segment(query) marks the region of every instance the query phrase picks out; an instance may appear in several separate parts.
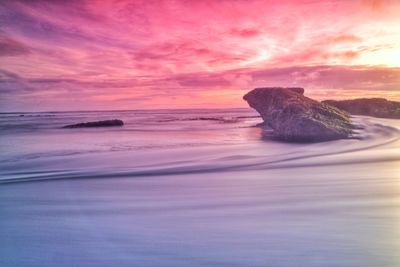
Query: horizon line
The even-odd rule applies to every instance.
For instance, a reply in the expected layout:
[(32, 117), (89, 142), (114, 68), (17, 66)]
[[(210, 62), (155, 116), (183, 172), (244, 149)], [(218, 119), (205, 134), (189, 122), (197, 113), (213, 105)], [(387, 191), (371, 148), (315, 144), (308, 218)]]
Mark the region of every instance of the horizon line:
[(153, 108), (145, 109), (103, 109), (83, 110), (69, 110), (49, 111), (0, 111), (0, 114), (14, 114), (33, 113), (52, 113), (73, 112), (89, 112), (110, 111), (144, 111), (165, 110), (217, 110), (238, 109), (248, 109), (253, 110), (249, 107), (231, 107), (227, 108), (161, 108), (157, 109)]

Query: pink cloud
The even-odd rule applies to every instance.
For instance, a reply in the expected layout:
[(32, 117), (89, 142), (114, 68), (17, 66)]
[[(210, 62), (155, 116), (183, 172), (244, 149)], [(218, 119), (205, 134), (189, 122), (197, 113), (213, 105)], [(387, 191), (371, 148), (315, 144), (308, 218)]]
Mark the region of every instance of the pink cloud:
[(236, 28), (232, 28), (231, 30), (231, 34), (235, 36), (246, 38), (250, 37), (254, 37), (260, 35), (261, 33), (262, 32), (258, 29), (254, 28), (241, 28), (243, 29)]
[[(400, 49), (396, 38), (400, 33), (399, 24), (400, 2), (391, 0), (319, 1), (297, 0), (289, 1), (267, 0), (178, 1), (101, 0), (60, 2), (56, 1), (17, 1), (0, 2), (0, 15), (3, 23), (0, 35), (0, 54), (4, 73), (13, 74), (19, 77), (0, 76), (0, 106), (10, 108), (17, 99), (24, 99), (26, 108), (32, 96), (45, 98), (49, 108), (60, 108), (60, 103), (52, 105), (56, 98), (72, 96), (86, 100), (95, 106), (104, 105), (112, 108), (113, 102), (98, 102), (105, 99), (126, 99), (127, 106), (130, 98), (135, 105), (145, 105), (153, 101), (152, 106), (168, 104), (168, 96), (187, 101), (194, 92), (200, 97), (208, 97), (207, 92), (241, 92), (255, 86), (269, 85), (274, 86), (294, 84), (309, 87), (314, 91), (347, 89), (353, 92), (376, 90), (377, 94), (385, 90), (393, 92), (400, 89), (394, 76), (398, 75), (398, 66), (391, 55)], [(64, 109), (74, 109), (74, 101), (65, 101)], [(209, 99), (198, 99), (198, 103), (210, 103)], [(240, 96), (237, 102), (228, 101), (240, 105)]]

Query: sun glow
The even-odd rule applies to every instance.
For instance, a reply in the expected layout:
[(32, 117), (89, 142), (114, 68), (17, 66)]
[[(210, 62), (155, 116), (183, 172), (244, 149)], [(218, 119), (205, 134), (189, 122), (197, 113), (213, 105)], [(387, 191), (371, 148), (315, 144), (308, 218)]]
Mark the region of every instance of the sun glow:
[(367, 54), (363, 55), (361, 55), (359, 61), (369, 65), (384, 65), (390, 67), (400, 67), (400, 47), (395, 47), (397, 48), (389, 48), (371, 52)]

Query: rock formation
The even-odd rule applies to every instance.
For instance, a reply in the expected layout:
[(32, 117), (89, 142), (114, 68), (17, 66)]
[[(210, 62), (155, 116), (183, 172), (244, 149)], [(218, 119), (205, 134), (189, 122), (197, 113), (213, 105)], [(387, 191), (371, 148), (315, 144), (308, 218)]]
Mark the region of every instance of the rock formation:
[(272, 128), (275, 136), (283, 140), (289, 141), (312, 142), (324, 141), (347, 138), (351, 135), (353, 127), (348, 114), (336, 108), (311, 99), (303, 95), (305, 89), (301, 88), (286, 88), (275, 87), (271, 88), (257, 88), (249, 92), (243, 97), (248, 103), (253, 108), (260, 113), (266, 125)]
[(81, 123), (69, 125), (67, 125), (61, 128), (77, 128), (96, 127), (104, 127), (119, 126), (123, 126), (124, 124), (122, 120), (115, 119), (113, 120), (108, 120), (89, 122)]
[(322, 102), (346, 111), (351, 114), (356, 115), (361, 115), (377, 117), (383, 118), (387, 118), (400, 119), (400, 102), (390, 101), (383, 98), (360, 98), (362, 99), (344, 100), (340, 101), (332, 100), (327, 100)]

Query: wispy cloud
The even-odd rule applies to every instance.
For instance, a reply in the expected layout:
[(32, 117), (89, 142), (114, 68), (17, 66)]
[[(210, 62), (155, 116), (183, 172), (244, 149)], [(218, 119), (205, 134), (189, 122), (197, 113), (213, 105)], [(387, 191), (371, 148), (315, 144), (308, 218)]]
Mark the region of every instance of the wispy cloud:
[(310, 88), (309, 93), (323, 99), (325, 92), (353, 92), (355, 97), (364, 92), (378, 95), (389, 91), (392, 97), (400, 99), (399, 66), (395, 56), (400, 56), (399, 39), (395, 36), (400, 36), (399, 22), (400, 2), (391, 0), (319, 1), (298, 0), (292, 1), (264, 0), (234, 1), (140, 0), (32, 1), (0, 1), (0, 19), (2, 26), (0, 33), (0, 109), (37, 109), (37, 98), (42, 109), (74, 109), (83, 101), (86, 108), (129, 108), (130, 101), (135, 108), (221, 105), (243, 106), (240, 95), (255, 86), (302, 86)]

